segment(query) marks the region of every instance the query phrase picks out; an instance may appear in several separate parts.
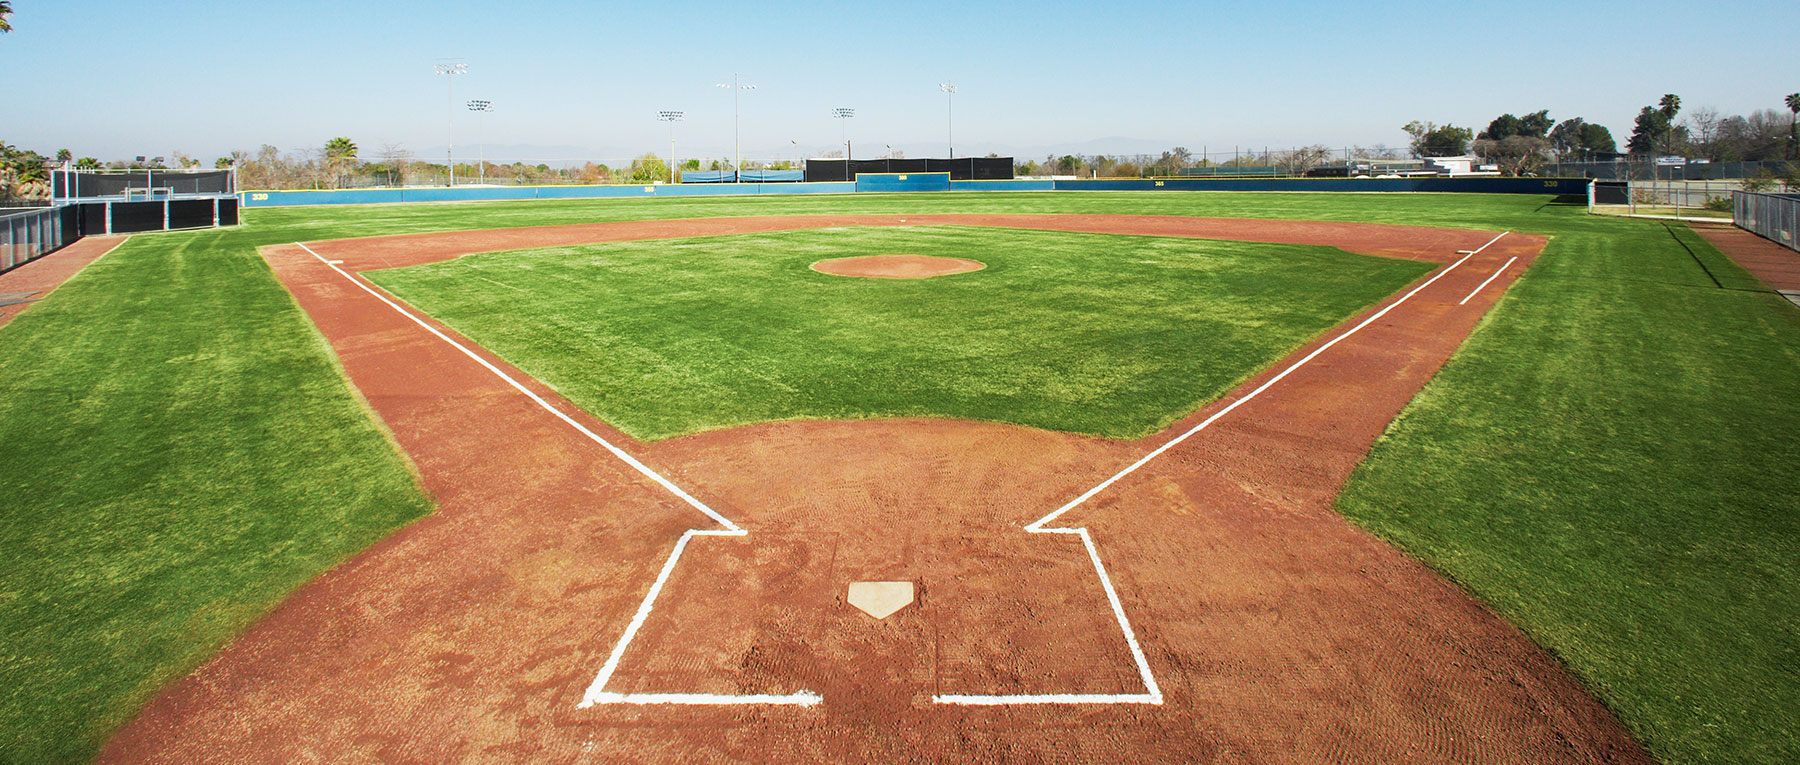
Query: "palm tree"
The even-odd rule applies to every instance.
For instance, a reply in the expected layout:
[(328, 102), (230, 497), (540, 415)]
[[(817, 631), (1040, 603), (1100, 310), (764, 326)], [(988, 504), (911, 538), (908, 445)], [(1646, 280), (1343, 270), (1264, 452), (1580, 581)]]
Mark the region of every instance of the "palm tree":
[(348, 137), (336, 137), (329, 140), (325, 145), (324, 150), (326, 163), (333, 173), (334, 186), (338, 185), (341, 180), (341, 176), (346, 166), (354, 166), (357, 154), (357, 147)]
[(11, 5), (10, 0), (0, 0), (0, 33), (6, 33), (12, 31), (12, 27), (10, 23), (10, 17), (13, 12)]
[(1786, 105), (1795, 116), (1790, 122), (1791, 142), (1795, 151), (1795, 158), (1800, 160), (1800, 93), (1786, 95), (1785, 100)]

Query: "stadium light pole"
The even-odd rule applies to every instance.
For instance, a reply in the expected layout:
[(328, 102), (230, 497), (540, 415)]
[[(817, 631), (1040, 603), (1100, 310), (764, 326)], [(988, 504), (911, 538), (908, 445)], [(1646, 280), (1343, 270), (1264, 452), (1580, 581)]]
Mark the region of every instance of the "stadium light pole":
[(947, 95), (947, 142), (949, 150), (949, 158), (954, 159), (953, 124), (953, 97), (957, 90), (957, 86), (953, 83), (945, 82), (940, 84), (940, 89)]
[[(846, 169), (847, 177), (850, 171), (849, 163), (851, 159), (851, 146), (847, 138), (847, 119), (854, 117), (854, 109), (850, 108), (836, 108), (834, 111), (834, 117), (840, 120), (841, 129), (841, 133), (846, 150)], [(853, 178), (847, 178), (847, 180), (853, 180)]]
[(453, 88), (454, 76), (467, 73), (467, 63), (451, 61), (435, 65), (434, 70), (437, 75), (446, 75), (447, 91), (446, 111), (447, 119), (447, 154), (448, 186), (454, 187), (453, 132)]
[(674, 110), (658, 111), (658, 119), (669, 123), (670, 133), (670, 159), (669, 163), (670, 183), (675, 183), (675, 168), (676, 164), (675, 139), (674, 127), (676, 122), (684, 120), (685, 115), (684, 111)]
[(478, 113), (478, 119), (479, 171), (479, 183), (485, 186), (485, 114), (493, 111), (493, 103), (488, 100), (473, 99), (466, 102), (469, 110)]
[(732, 89), (734, 99), (734, 155), (733, 162), (734, 182), (741, 182), (741, 157), (739, 149), (739, 97), (742, 91), (757, 89), (755, 84), (739, 84), (738, 74), (734, 72), (732, 83), (715, 83), (715, 87)]

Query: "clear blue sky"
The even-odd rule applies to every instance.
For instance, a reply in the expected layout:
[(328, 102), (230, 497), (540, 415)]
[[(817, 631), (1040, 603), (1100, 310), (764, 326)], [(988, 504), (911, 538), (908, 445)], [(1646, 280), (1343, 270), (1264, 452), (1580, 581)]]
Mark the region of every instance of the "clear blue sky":
[(877, 155), (889, 143), (913, 156), (940, 155), (946, 138), (944, 80), (956, 82), (955, 131), (958, 152), (1065, 150), (1132, 153), (1181, 145), (1229, 152), (1232, 145), (1405, 144), (1401, 124), (1417, 119), (1482, 128), (1496, 115), (1548, 108), (1555, 119), (1579, 116), (1608, 126), (1622, 144), (1638, 108), (1674, 91), (1686, 107), (1713, 106), (1728, 114), (1782, 106), (1782, 95), (1800, 90), (1800, 71), (1792, 63), (1792, 31), (1800, 28), (1800, 2), (1395, 2), (1101, 3), (865, 3), (339, 2), (14, 0), (13, 32), (0, 37), (0, 71), (7, 72), (0, 140), (48, 154), (62, 148), (108, 160), (180, 150), (205, 160), (270, 143), (286, 151), (348, 135), (371, 157), (390, 142), (426, 155), (446, 144), (445, 81), (431, 67), (449, 56), (466, 60), (470, 72), (456, 81), (456, 155), (473, 157), (478, 125), (461, 102), (484, 97), (497, 104), (481, 131), (491, 158), (617, 157), (668, 148), (658, 109), (687, 110), (677, 135), (684, 155), (731, 153), (731, 96), (713, 85), (737, 72), (759, 87), (742, 95), (743, 154), (768, 159), (827, 150), (839, 142), (833, 106), (858, 110), (848, 127), (858, 155)]

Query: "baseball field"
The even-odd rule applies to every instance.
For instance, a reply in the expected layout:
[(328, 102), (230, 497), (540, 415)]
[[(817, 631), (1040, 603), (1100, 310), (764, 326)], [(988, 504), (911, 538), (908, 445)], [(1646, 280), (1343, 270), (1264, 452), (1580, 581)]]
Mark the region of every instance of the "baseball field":
[[(1800, 576), (1793, 438), (1800, 420), (1800, 313), (1683, 223), (1589, 217), (1583, 206), (1533, 195), (1005, 192), (471, 203), (250, 209), (238, 228), (90, 240), (1, 277), (67, 282), (31, 287), (39, 301), (0, 309), (0, 682), (0, 749), (10, 761), (727, 760), (1786, 762), (1800, 758)], [(906, 582), (909, 599), (880, 619), (848, 601), (848, 585)]]

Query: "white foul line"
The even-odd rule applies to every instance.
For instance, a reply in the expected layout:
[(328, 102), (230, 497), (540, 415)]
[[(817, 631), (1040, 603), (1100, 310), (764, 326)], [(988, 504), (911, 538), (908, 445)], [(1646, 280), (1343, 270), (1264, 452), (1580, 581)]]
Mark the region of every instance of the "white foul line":
[(607, 450), (622, 461), (729, 530), (740, 531), (738, 526), (649, 467), (588, 428), (551, 405), (544, 399), (499, 368), (351, 275), (332, 261), (327, 260), (301, 242), (296, 244), (352, 283), (469, 357), (538, 404), (542, 408)]
[(723, 526), (724, 530), (687, 530), (681, 537), (612, 653), (579, 705), (585, 707), (598, 703), (654, 704), (774, 704), (810, 706), (820, 701), (819, 695), (803, 691), (787, 695), (740, 695), (645, 693), (622, 694), (603, 691), (628, 646), (651, 612), (655, 601), (691, 538), (695, 536), (746, 536), (747, 532), (643, 463), (551, 405), (544, 399), (499, 368), (339, 267), (340, 261), (327, 260), (303, 243), (295, 243), (350, 282), (467, 356), (561, 420), (682, 500)]
[(1163, 697), (1087, 528), (1049, 527), (1045, 525), (1086, 501), (1119, 480), (1260, 394), (1327, 349), (1364, 328), (1414, 296), (1504, 236), (1504, 232), (1476, 250), (1467, 252), (1464, 256), (1400, 298), (1358, 324), (1314, 350), (1247, 394), (1074, 499), (1024, 528), (1027, 533), (1058, 533), (1079, 535), (1083, 541), (1147, 690), (1141, 694), (1050, 694), (940, 695), (933, 698), (936, 703), (980, 705), (1122, 703), (1162, 704)]
[(1403, 296), (1355, 326), (1314, 350), (1250, 392), (1173, 439), (1164, 444), (1069, 502), (1025, 527), (1026, 531), (1033, 531), (1078, 506), (1118, 481), (1247, 402), (1255, 398), (1272, 386), (1331, 347), (1371, 324), (1471, 258), (1471, 253), (1458, 260)]
[(1464, 305), (1496, 278), (1498, 277), (1518, 259), (1515, 255), (1491, 275), (1460, 301), (1457, 305)]

